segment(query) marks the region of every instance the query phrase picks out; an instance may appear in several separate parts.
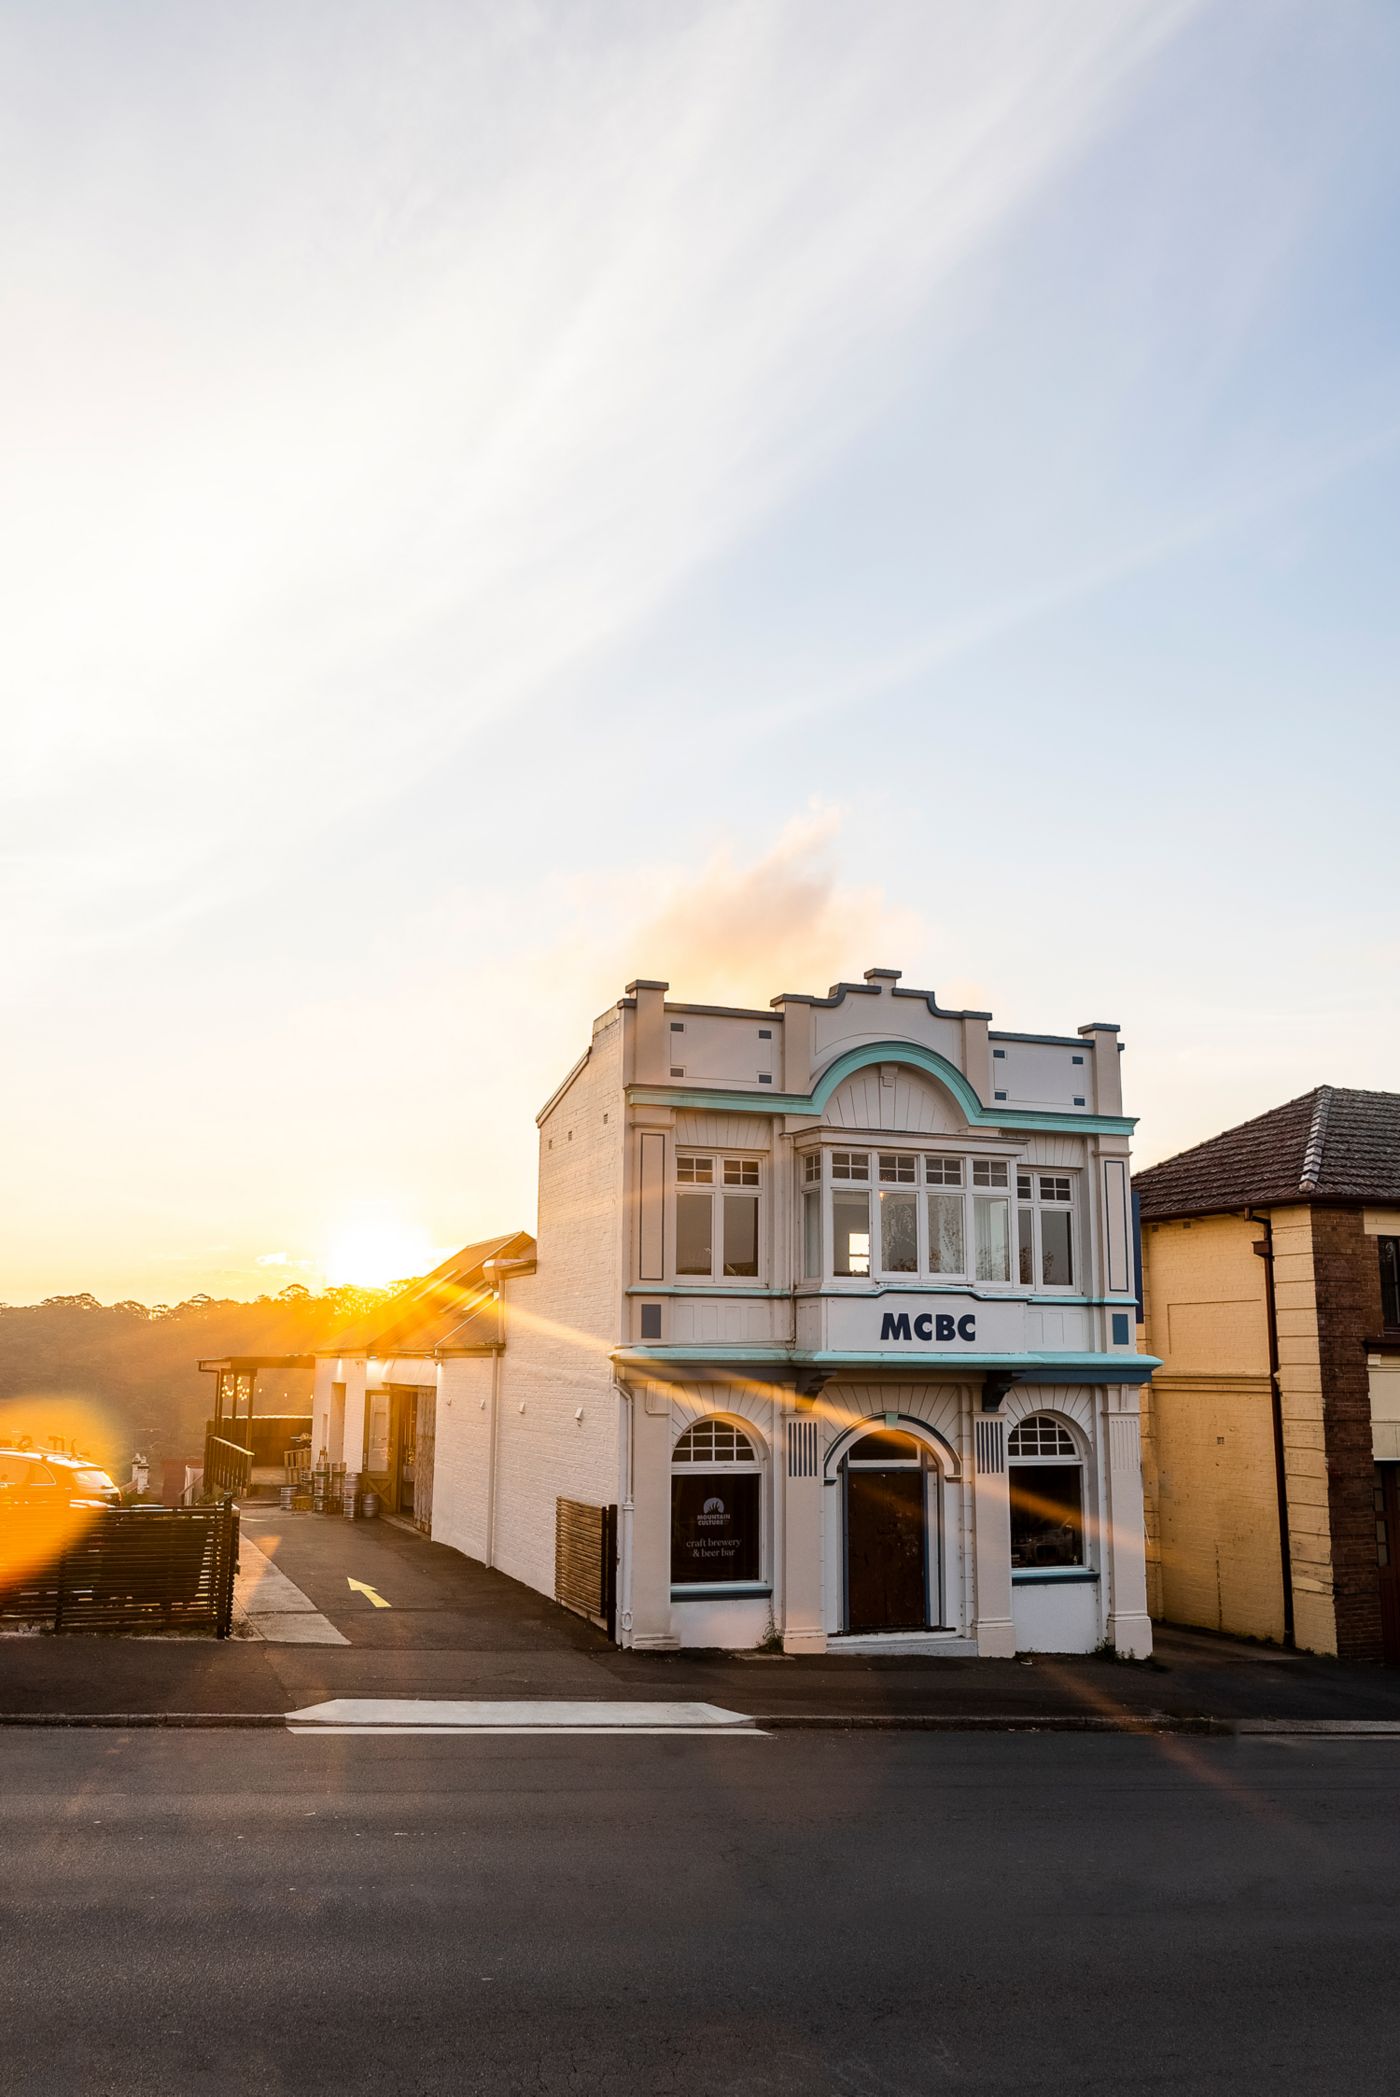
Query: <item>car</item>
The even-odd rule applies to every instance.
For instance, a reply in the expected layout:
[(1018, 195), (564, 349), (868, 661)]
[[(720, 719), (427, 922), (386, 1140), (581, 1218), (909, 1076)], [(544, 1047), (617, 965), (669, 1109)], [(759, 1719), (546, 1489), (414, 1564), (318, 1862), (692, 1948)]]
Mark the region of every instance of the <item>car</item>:
[(36, 1450), (0, 1447), (0, 1513), (17, 1509), (58, 1511), (61, 1507), (95, 1511), (121, 1505), (121, 1491), (107, 1472), (86, 1458)]

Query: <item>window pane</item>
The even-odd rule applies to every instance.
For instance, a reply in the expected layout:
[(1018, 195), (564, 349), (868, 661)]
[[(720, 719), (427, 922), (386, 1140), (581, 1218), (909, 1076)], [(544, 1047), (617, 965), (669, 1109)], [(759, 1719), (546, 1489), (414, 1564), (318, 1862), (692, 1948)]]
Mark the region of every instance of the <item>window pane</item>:
[(916, 1197), (912, 1194), (882, 1192), (879, 1198), (881, 1227), (881, 1263), (883, 1272), (915, 1273), (918, 1265)]
[(711, 1276), (713, 1269), (712, 1246), (713, 1201), (709, 1195), (678, 1194), (676, 1204), (677, 1232), (677, 1274)]
[(1004, 1200), (979, 1197), (975, 1201), (976, 1279), (987, 1281), (1005, 1281), (1010, 1279), (1009, 1235), (1009, 1204)]
[(833, 1179), (867, 1181), (869, 1177), (869, 1159), (865, 1152), (833, 1151), (831, 1155), (831, 1172)]
[(965, 1273), (964, 1224), (963, 1197), (959, 1194), (931, 1194), (927, 1197), (928, 1205), (929, 1260), (931, 1273), (961, 1275)]
[(806, 1183), (819, 1183), (821, 1178), (821, 1156), (819, 1152), (805, 1155), (803, 1161), (803, 1176)]
[(819, 1191), (809, 1190), (803, 1195), (803, 1234), (804, 1256), (803, 1272), (805, 1278), (819, 1278), (822, 1272), (821, 1253), (821, 1196)]
[(677, 1584), (755, 1580), (761, 1577), (760, 1476), (720, 1472), (672, 1477), (671, 1580)]
[(679, 1155), (677, 1159), (677, 1180), (689, 1184), (708, 1184), (713, 1182), (713, 1159), (688, 1155)]
[(1004, 1187), (1008, 1186), (1008, 1167), (1005, 1161), (984, 1160), (973, 1160), (972, 1176), (974, 1185), (979, 1186)]
[(756, 1196), (727, 1194), (723, 1197), (724, 1219), (724, 1260), (723, 1271), (726, 1276), (756, 1276), (758, 1271), (758, 1202)]
[(1035, 1285), (1034, 1248), (1033, 1235), (1034, 1229), (1033, 1212), (1028, 1206), (1018, 1210), (1018, 1271), (1021, 1284), (1032, 1289)]
[(757, 1187), (759, 1183), (759, 1165), (757, 1159), (724, 1159), (723, 1164), (723, 1180), (725, 1185), (734, 1186)]
[(925, 1160), (925, 1176), (928, 1185), (962, 1186), (962, 1159), (929, 1156)]
[(1068, 1210), (1043, 1208), (1040, 1217), (1043, 1275), (1044, 1284), (1051, 1286), (1068, 1286), (1072, 1281), (1071, 1215)]
[(1083, 1469), (1077, 1464), (1011, 1464), (1008, 1473), (1013, 1567), (1083, 1565)]
[(833, 1272), (839, 1276), (868, 1276), (870, 1272), (870, 1238), (869, 1197), (864, 1194), (837, 1193), (832, 1196), (834, 1251)]
[(1383, 1237), (1378, 1240), (1381, 1272), (1382, 1310), (1383, 1324), (1388, 1328), (1400, 1328), (1400, 1237)]
[(886, 1183), (914, 1183), (916, 1176), (916, 1160), (912, 1155), (896, 1154), (879, 1154), (879, 1179)]

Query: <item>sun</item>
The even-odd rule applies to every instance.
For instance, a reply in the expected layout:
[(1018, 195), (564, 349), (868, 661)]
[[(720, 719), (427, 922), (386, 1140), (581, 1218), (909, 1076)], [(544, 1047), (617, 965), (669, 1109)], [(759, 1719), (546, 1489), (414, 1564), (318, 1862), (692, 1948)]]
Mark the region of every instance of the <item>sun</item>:
[(361, 1210), (343, 1220), (332, 1236), (324, 1262), (327, 1283), (374, 1288), (421, 1275), (438, 1264), (444, 1251), (430, 1242), (426, 1232), (387, 1210)]

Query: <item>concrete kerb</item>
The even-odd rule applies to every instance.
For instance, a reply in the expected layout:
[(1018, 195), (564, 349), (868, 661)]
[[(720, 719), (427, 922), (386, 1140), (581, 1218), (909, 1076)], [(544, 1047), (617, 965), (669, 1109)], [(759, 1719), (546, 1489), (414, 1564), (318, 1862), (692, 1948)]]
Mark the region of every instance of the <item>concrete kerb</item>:
[[(1170, 1734), (1224, 1737), (1400, 1738), (1400, 1723), (1391, 1721), (1237, 1720), (1207, 1716), (1067, 1714), (1012, 1715), (747, 1713), (754, 1726), (766, 1732), (797, 1731), (985, 1733), (989, 1732), (1064, 1733), (1160, 1736)], [(160, 1729), (288, 1729), (294, 1715), (286, 1712), (243, 1713), (173, 1712), (117, 1713), (33, 1713), (0, 1713), (0, 1727), (94, 1729), (125, 1731)]]

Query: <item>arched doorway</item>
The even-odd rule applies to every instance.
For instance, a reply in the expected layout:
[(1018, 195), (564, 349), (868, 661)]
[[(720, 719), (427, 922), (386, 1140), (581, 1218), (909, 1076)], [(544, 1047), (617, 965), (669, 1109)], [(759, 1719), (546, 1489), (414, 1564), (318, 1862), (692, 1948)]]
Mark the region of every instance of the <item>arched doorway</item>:
[(845, 1516), (845, 1629), (851, 1633), (922, 1630), (939, 1621), (937, 1525), (938, 1495), (932, 1495), (935, 1512), (930, 1524), (930, 1475), (939, 1476), (926, 1447), (913, 1434), (886, 1427), (866, 1432), (851, 1447), (843, 1463)]

